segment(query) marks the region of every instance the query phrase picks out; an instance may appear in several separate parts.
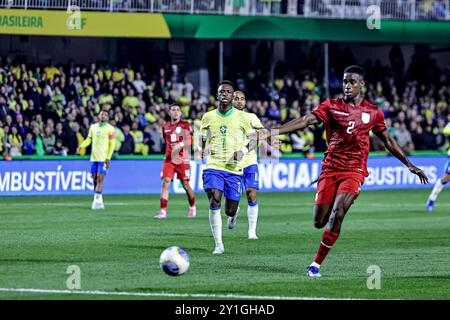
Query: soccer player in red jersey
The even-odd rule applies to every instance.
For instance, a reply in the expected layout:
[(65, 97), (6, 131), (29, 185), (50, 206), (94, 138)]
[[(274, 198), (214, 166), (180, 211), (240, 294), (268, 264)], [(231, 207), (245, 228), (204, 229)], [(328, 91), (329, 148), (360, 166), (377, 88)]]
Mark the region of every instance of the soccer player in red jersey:
[(158, 219), (165, 219), (167, 216), (167, 209), (169, 194), (169, 186), (176, 172), (187, 195), (190, 207), (188, 216), (192, 218), (196, 217), (195, 197), (194, 193), (189, 184), (190, 176), (190, 153), (192, 141), (192, 133), (189, 122), (181, 119), (181, 108), (180, 104), (175, 103), (170, 106), (169, 112), (171, 121), (163, 126), (163, 133), (165, 141), (166, 149), (161, 175), (162, 179), (162, 186), (160, 204), (160, 212), (154, 217)]
[[(407, 158), (402, 150), (386, 128), (382, 111), (364, 99), (361, 90), (364, 86), (364, 70), (358, 66), (349, 66), (344, 70), (343, 83), (344, 98), (328, 99), (322, 103), (310, 114), (293, 120), (277, 128), (278, 132), (274, 130), (270, 135), (283, 134), (300, 130), (308, 126), (322, 123), (325, 125), (327, 141), (329, 146), (322, 162), (322, 167), (318, 182), (314, 210), (314, 226), (321, 229), (328, 224), (323, 236), (316, 256), (313, 263), (307, 269), (307, 275), (313, 277), (320, 277), (320, 266), (339, 236), (344, 217), (348, 210), (360, 193), (360, 189), (368, 173), (366, 165), (370, 147), (369, 132), (371, 131), (381, 139), (387, 149), (407, 167), (409, 171), (419, 176), (421, 183), (427, 183), (428, 179), (422, 170), (413, 165)], [(266, 131), (262, 134), (260, 130), (260, 139), (270, 134)]]

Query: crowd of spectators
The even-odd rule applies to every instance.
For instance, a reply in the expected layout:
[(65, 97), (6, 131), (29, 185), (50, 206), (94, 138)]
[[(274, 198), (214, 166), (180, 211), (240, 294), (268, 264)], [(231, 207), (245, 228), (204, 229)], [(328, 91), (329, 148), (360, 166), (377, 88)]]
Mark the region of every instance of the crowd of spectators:
[[(71, 61), (64, 65), (50, 63), (44, 66), (20, 64), (2, 58), (0, 62), (0, 151), (5, 159), (22, 155), (72, 155), (87, 136), (89, 126), (96, 121), (100, 110), (109, 110), (110, 122), (116, 129), (117, 140), (115, 154), (161, 154), (165, 151), (161, 127), (169, 119), (168, 108), (172, 102), (180, 102), (185, 119), (191, 120), (196, 142), (202, 114), (216, 107), (215, 87), (211, 88), (212, 96), (200, 95), (188, 78), (184, 76), (175, 64), (166, 69), (161, 67), (158, 72), (149, 74), (143, 66), (133, 68), (129, 65), (119, 68), (93, 63), (88, 66), (80, 66)], [(367, 85), (364, 93), (367, 99), (381, 108), (384, 112), (389, 129), (406, 153), (415, 150), (443, 150), (448, 148), (448, 142), (442, 132), (450, 117), (450, 65), (444, 70), (439, 69), (431, 59), (425, 65), (413, 61), (405, 73), (399, 74), (392, 68), (369, 62), (365, 63)], [(311, 73), (288, 72), (277, 77), (272, 85), (268, 85), (250, 73), (236, 82), (242, 84), (244, 91), (248, 91), (247, 109), (260, 117), (266, 127), (271, 127), (311, 112), (326, 96), (322, 83)], [(281, 136), (281, 153), (303, 152), (308, 158), (316, 151), (323, 151), (327, 148), (323, 126), (316, 126), (288, 135)], [(333, 68), (330, 74), (330, 97), (336, 97), (342, 94), (340, 76)], [(374, 136), (371, 145), (372, 150), (383, 150), (383, 146)], [(268, 145), (268, 154), (277, 154)], [(88, 154), (90, 150), (82, 150), (82, 154)], [(195, 143), (194, 152), (200, 147)]]

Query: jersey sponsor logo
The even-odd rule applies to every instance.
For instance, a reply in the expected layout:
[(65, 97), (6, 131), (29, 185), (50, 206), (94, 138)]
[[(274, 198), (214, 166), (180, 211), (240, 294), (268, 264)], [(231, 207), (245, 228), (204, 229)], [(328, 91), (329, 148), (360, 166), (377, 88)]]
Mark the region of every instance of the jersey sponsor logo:
[(181, 131), (181, 127), (176, 127), (175, 131), (176, 133), (180, 133)]
[(220, 127), (220, 131), (222, 134), (226, 134), (227, 130), (227, 126), (223, 125), (221, 126)]
[(333, 110), (332, 111), (333, 113), (341, 115), (349, 116), (349, 113), (339, 111)]
[(364, 124), (368, 124), (370, 121), (370, 114), (368, 113), (362, 112), (361, 117), (361, 119)]
[(96, 134), (97, 137), (100, 137), (101, 135), (101, 131), (97, 131)]

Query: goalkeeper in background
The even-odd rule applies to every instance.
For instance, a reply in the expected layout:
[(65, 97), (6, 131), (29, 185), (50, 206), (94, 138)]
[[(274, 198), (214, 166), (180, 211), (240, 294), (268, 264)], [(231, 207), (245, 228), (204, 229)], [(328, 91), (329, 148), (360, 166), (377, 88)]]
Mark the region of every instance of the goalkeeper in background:
[(107, 111), (101, 111), (99, 114), (99, 122), (91, 125), (89, 129), (88, 137), (86, 139), (77, 149), (77, 154), (79, 154), (81, 149), (88, 147), (92, 141), (91, 155), (90, 159), (91, 163), (91, 172), (94, 184), (94, 192), (95, 190), (94, 200), (92, 204), (91, 210), (104, 209), (102, 195), (104, 178), (110, 165), (110, 160), (115, 148), (115, 130), (113, 126), (108, 123), (109, 117)]

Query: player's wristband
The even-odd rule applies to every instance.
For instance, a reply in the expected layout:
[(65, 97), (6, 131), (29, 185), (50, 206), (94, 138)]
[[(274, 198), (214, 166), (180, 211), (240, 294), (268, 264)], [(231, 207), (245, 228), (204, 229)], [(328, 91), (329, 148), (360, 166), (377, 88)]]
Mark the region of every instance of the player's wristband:
[(244, 146), (241, 150), (241, 153), (242, 151), (245, 156), (249, 151), (248, 148)]

